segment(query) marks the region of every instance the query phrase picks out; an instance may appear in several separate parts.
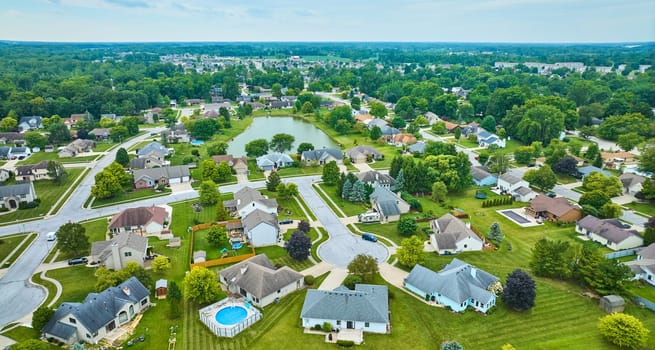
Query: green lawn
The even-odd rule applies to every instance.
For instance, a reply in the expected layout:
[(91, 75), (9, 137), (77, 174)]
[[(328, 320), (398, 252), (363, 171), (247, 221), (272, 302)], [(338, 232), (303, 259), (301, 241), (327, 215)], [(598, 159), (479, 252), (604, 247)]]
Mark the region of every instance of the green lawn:
[(634, 210), (640, 212), (649, 216), (655, 216), (655, 202), (648, 203), (644, 203), (633, 202), (629, 203), (624, 205), (624, 206)]
[(322, 175), (322, 167), (318, 166), (316, 167), (286, 167), (279, 170), (276, 172), (282, 177), (291, 177), (295, 176), (314, 175)]
[(555, 174), (557, 178), (557, 182), (561, 184), (569, 184), (577, 182), (582, 180), (580, 180), (568, 175), (556, 173)]
[[(369, 203), (364, 202), (362, 203), (356, 203), (345, 200), (336, 194), (337, 186), (329, 186), (323, 183), (317, 184), (347, 216), (354, 216), (366, 212), (370, 207)], [(327, 200), (321, 191), (317, 191), (326, 201), (332, 208), (332, 204)], [(335, 210), (335, 214), (339, 216), (341, 214)]]
[(37, 196), (42, 200), (38, 207), (33, 209), (19, 210), (9, 213), (0, 216), (0, 223), (9, 224), (16, 220), (21, 220), (39, 217), (45, 215), (54, 205), (57, 200), (63, 196), (65, 191), (74, 183), (78, 176), (82, 173), (83, 169), (76, 168), (67, 169), (68, 173), (66, 180), (63, 184), (59, 185), (54, 184), (51, 180), (45, 180), (35, 181), (34, 185)]
[(449, 142), (457, 144), (465, 148), (478, 148), (479, 146), (480, 145), (476, 142), (471, 141), (463, 137), (462, 136), (458, 142), (455, 138), (449, 139), (448, 140)]
[(45, 287), (48, 291), (48, 295), (44, 301), (43, 303), (44, 305), (48, 305), (54, 298), (56, 294), (56, 287), (52, 282), (45, 280), (40, 277), (40, 273), (37, 273), (32, 276), (32, 282), (36, 284), (38, 284)]
[(312, 257), (317, 261), (320, 262), (321, 260), (318, 255), (317, 252), (319, 246), (329, 238), (327, 232), (322, 228), (318, 228), (314, 228), (321, 233), (321, 239), (318, 241), (312, 243), (311, 252)]
[(297, 261), (288, 256), (288, 254), (285, 249), (279, 246), (269, 246), (263, 247), (256, 248), (256, 254), (265, 254), (271, 261), (274, 265), (287, 266), (297, 271), (301, 271), (312, 266), (314, 264), (308, 259), (301, 261)]
[(34, 153), (29, 157), (21, 161), (17, 162), (17, 166), (18, 165), (36, 164), (44, 160), (55, 160), (61, 163), (75, 163), (88, 162), (93, 160), (99, 156), (97, 155), (92, 156), (76, 157), (71, 157), (59, 158), (58, 152), (37, 152), (39, 153)]
[[(355, 224), (360, 230), (365, 232), (369, 232), (386, 237), (398, 245), (400, 245), (402, 240), (409, 237), (402, 236), (397, 229), (397, 222), (391, 222), (386, 224), (374, 223), (365, 223)], [(416, 233), (421, 239), (426, 240), (428, 239), (428, 236), (419, 228)]]
[(154, 189), (134, 190), (132, 189), (128, 192), (123, 192), (111, 198), (101, 199), (95, 199), (92, 204), (91, 208), (96, 208), (114, 205), (116, 204), (136, 201), (148, 198), (152, 198), (164, 196), (168, 195), (172, 192), (168, 187), (163, 191), (158, 191)]
[(278, 220), (280, 221), (285, 219), (304, 220), (309, 220), (305, 214), (298, 204), (298, 202), (293, 198), (286, 199), (282, 199), (278, 198), (278, 193), (269, 191), (265, 189), (260, 189), (261, 193), (269, 198), (275, 198), (278, 204), (278, 208), (282, 207), (282, 211), (278, 213)]
[(195, 232), (193, 250), (196, 251), (204, 250), (207, 254), (206, 259), (207, 261), (221, 258), (222, 256), (221, 249), (225, 248), (229, 250), (228, 256), (233, 256), (247, 254), (251, 253), (251, 249), (248, 245), (243, 245), (241, 249), (237, 250), (236, 252), (232, 250), (231, 245), (227, 241), (227, 239), (223, 245), (218, 247), (208, 242), (207, 238), (210, 230), (206, 229), (204, 230), (200, 230)]
[[(30, 327), (24, 326), (19, 326), (13, 329), (2, 333), (3, 335), (12, 339), (18, 342), (31, 339), (39, 339), (40, 335), (38, 331)], [(44, 341), (45, 347), (44, 349), (53, 350), (57, 350), (62, 348), (45, 342)]]
[[(28, 236), (28, 234), (18, 234), (16, 235), (7, 236), (0, 238), (0, 262), (9, 256)], [(25, 243), (22, 244), (25, 245)]]
[[(87, 267), (83, 265), (78, 265), (47, 271), (46, 276), (56, 279), (62, 284), (63, 288), (62, 294), (60, 300), (62, 302), (82, 302), (86, 297), (89, 292), (95, 291), (95, 285), (96, 281), (95, 274), (96, 269), (91, 267)], [(58, 306), (59, 302), (54, 305)]]
[(96, 144), (95, 148), (93, 150), (96, 152), (102, 152), (106, 151), (115, 146), (119, 144), (117, 143), (111, 142), (111, 140), (106, 140), (108, 141), (97, 141)]
[(252, 158), (248, 160), (248, 167), (249, 173), (248, 178), (250, 181), (265, 180), (265, 176), (263, 170), (257, 167), (256, 163), (256, 159)]
[[(80, 222), (85, 229), (85, 233), (89, 239), (89, 243), (106, 240), (106, 234), (108, 226), (108, 217), (104, 217), (88, 221)], [(69, 255), (61, 252), (58, 256), (56, 261), (64, 261), (72, 258), (76, 258), (78, 256)], [(59, 247), (57, 242), (57, 244), (51, 251), (44, 261), (49, 263)], [(88, 251), (82, 254), (87, 255), (91, 252)]]

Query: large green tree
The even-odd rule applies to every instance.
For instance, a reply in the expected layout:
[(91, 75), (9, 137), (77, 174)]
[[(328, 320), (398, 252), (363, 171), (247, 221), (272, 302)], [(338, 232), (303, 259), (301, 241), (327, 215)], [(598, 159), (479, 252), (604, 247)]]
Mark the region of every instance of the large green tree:
[(202, 181), (199, 189), (199, 199), (201, 204), (208, 205), (216, 204), (220, 199), (220, 194), (216, 185), (212, 180), (206, 180)]
[(557, 178), (555, 174), (551, 169), (549, 165), (545, 164), (541, 168), (537, 169), (533, 169), (529, 170), (524, 174), (523, 179), (528, 182), (533, 186), (537, 187), (543, 191), (547, 191), (553, 188), (557, 183)]
[(124, 167), (127, 167), (130, 163), (129, 155), (128, 154), (126, 149), (122, 147), (120, 148), (119, 148), (116, 154), (115, 162), (119, 164)]
[(271, 141), (269, 144), (270, 149), (276, 152), (282, 153), (291, 150), (293, 143), (295, 140), (294, 136), (284, 133), (278, 133), (273, 136)]
[(340, 169), (335, 161), (332, 161), (324, 165), (323, 170), (322, 179), (325, 184), (331, 186), (336, 184), (339, 178), (340, 174)]
[(364, 282), (371, 282), (378, 271), (378, 263), (376, 259), (372, 256), (364, 254), (358, 254), (348, 265), (348, 271), (352, 274), (359, 275)]
[(425, 255), (423, 242), (417, 235), (413, 235), (409, 238), (406, 238), (401, 241), (401, 246), (397, 250), (397, 257), (399, 262), (403, 265), (407, 267), (413, 267), (417, 264), (422, 264), (425, 259)]
[(196, 266), (184, 277), (184, 294), (186, 298), (198, 304), (206, 304), (215, 301), (221, 293), (221, 292), (216, 273), (204, 267), (200, 267)]
[(258, 157), (264, 155), (268, 152), (269, 148), (269, 144), (267, 140), (263, 139), (256, 139), (251, 141), (245, 145), (245, 150), (248, 157)]
[(70, 256), (86, 256), (91, 245), (85, 229), (81, 224), (69, 222), (59, 228), (56, 233), (57, 236), (59, 249), (66, 254)]

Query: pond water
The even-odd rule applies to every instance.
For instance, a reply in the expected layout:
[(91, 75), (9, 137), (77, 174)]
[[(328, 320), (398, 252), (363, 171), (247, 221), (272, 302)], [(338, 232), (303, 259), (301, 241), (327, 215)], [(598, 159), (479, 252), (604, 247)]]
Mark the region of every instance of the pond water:
[(313, 144), (315, 149), (324, 148), (338, 148), (338, 145), (323, 132), (310, 123), (299, 118), (289, 117), (257, 117), (249, 127), (242, 133), (229, 142), (227, 153), (236, 156), (246, 156), (245, 145), (252, 140), (262, 138), (270, 141), (273, 135), (280, 133), (286, 133), (294, 136), (295, 140), (291, 150), (286, 153), (295, 153), (298, 147), (301, 143), (306, 142)]

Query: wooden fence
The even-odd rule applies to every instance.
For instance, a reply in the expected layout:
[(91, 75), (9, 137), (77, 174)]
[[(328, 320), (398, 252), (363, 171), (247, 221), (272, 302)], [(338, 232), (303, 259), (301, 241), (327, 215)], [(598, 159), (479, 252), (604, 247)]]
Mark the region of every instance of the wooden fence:
[[(250, 245), (251, 249), (251, 253), (234, 256), (223, 258), (215, 259), (207, 261), (195, 263), (190, 263), (190, 270), (197, 266), (208, 267), (214, 266), (218, 266), (231, 263), (243, 261), (256, 255), (254, 246)], [(192, 226), (191, 231), (190, 256), (193, 257), (193, 248), (195, 237), (196, 230), (197, 231), (211, 228), (213, 226), (225, 226), (229, 222), (239, 221), (237, 220), (231, 220), (214, 223), (205, 223)]]

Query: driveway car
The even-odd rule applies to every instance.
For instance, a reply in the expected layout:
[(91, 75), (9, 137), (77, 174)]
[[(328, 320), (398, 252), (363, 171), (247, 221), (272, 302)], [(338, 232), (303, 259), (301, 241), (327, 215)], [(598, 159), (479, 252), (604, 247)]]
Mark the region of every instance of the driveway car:
[(83, 258), (76, 258), (68, 260), (68, 265), (72, 265), (85, 264), (89, 261), (88, 260), (86, 257), (81, 257)]

